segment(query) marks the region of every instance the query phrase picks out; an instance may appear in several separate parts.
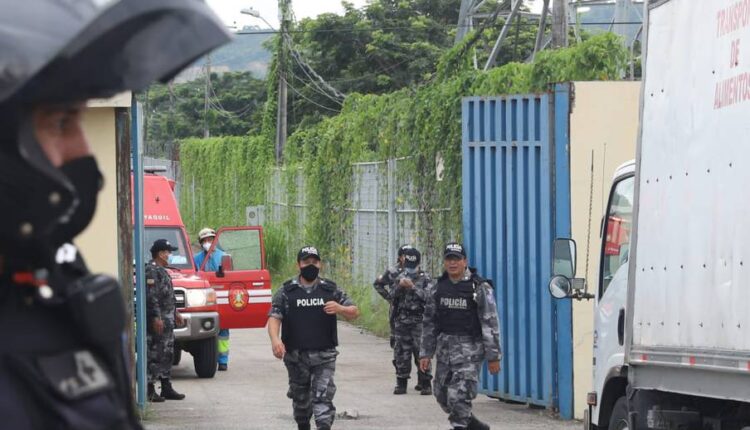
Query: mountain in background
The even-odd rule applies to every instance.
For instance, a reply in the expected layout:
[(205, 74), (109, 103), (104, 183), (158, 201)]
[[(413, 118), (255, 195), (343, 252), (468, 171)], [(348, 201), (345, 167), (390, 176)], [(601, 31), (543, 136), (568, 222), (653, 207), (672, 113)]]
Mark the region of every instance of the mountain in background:
[[(235, 34), (233, 42), (211, 53), (211, 63), (212, 73), (218, 73), (250, 71), (256, 79), (265, 79), (273, 55), (264, 47), (264, 43), (272, 38), (272, 34), (252, 28), (246, 28), (240, 33)], [(203, 76), (203, 70), (206, 60), (205, 56), (181, 73), (176, 79), (176, 83), (188, 82)]]

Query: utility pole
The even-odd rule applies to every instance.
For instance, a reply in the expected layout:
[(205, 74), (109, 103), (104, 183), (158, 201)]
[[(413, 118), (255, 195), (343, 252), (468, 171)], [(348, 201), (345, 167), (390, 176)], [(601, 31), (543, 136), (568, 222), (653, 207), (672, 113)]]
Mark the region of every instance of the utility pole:
[(553, 17), (552, 38), (552, 48), (562, 48), (568, 46), (568, 39), (567, 35), (568, 27), (568, 16), (567, 11), (568, 7), (567, 0), (553, 0), (553, 4), (552, 13)]
[(210, 90), (211, 68), (211, 56), (209, 53), (206, 58), (206, 66), (205, 87), (204, 110), (204, 138), (210, 138), (209, 121), (208, 115), (209, 111), (209, 96)]
[(290, 22), (290, 12), (289, 14), (291, 0), (278, 0), (280, 27), (278, 61), (278, 77), (279, 81), (278, 94), (277, 129), (276, 147), (275, 149), (276, 161), (279, 166), (282, 162), (283, 151), (286, 144), (287, 136), (287, 67), (288, 63), (286, 53), (286, 46), (287, 38)]

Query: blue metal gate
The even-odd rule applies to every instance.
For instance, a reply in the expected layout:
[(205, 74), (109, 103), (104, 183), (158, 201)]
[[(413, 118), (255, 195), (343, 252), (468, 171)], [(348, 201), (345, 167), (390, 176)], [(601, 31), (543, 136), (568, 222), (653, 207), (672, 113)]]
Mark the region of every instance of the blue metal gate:
[(494, 376), (483, 370), (479, 391), (494, 397), (558, 409), (563, 418), (573, 418), (571, 301), (553, 301), (547, 287), (552, 265), (552, 245), (554, 237), (570, 237), (570, 211), (568, 137), (570, 94), (568, 85), (559, 85), (552, 93), (499, 97), (470, 97), (463, 100), (463, 235), (471, 265), (476, 266), (480, 274), (493, 280), (500, 320), (503, 357), (501, 374)]

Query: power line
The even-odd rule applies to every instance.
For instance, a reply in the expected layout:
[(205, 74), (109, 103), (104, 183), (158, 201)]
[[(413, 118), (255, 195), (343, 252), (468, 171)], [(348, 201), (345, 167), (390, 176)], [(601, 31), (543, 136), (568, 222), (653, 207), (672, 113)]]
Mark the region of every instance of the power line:
[(288, 35), (284, 35), (284, 42), (287, 44), (292, 56), (297, 63), (314, 85), (324, 92), (329, 92), (338, 99), (343, 100), (346, 96), (340, 92), (329, 84), (310, 66), (302, 59), (300, 53), (294, 49), (291, 39)]
[(308, 102), (321, 108), (324, 109), (331, 111), (331, 112), (340, 113), (340, 110), (335, 109), (327, 107), (316, 102), (310, 99), (297, 90), (294, 86), (287, 82), (288, 87), (296, 94)]

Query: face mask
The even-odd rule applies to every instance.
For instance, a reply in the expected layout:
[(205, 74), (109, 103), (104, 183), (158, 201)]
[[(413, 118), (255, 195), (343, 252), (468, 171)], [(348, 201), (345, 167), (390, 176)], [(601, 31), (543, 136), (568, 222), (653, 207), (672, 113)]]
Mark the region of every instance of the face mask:
[(60, 167), (60, 171), (69, 179), (75, 190), (77, 196), (78, 204), (75, 208), (67, 223), (62, 224), (58, 227), (57, 236), (64, 241), (70, 241), (85, 229), (93, 219), (97, 204), (98, 193), (102, 187), (103, 179), (93, 155), (73, 160)]
[(405, 270), (407, 274), (415, 274), (417, 272), (417, 268), (416, 267), (412, 268), (406, 267)]
[(312, 264), (301, 268), (300, 273), (301, 277), (307, 281), (311, 282), (317, 279), (319, 274), (319, 268)]
[(212, 244), (212, 242), (207, 241), (203, 243), (202, 246), (205, 251), (208, 252)]

